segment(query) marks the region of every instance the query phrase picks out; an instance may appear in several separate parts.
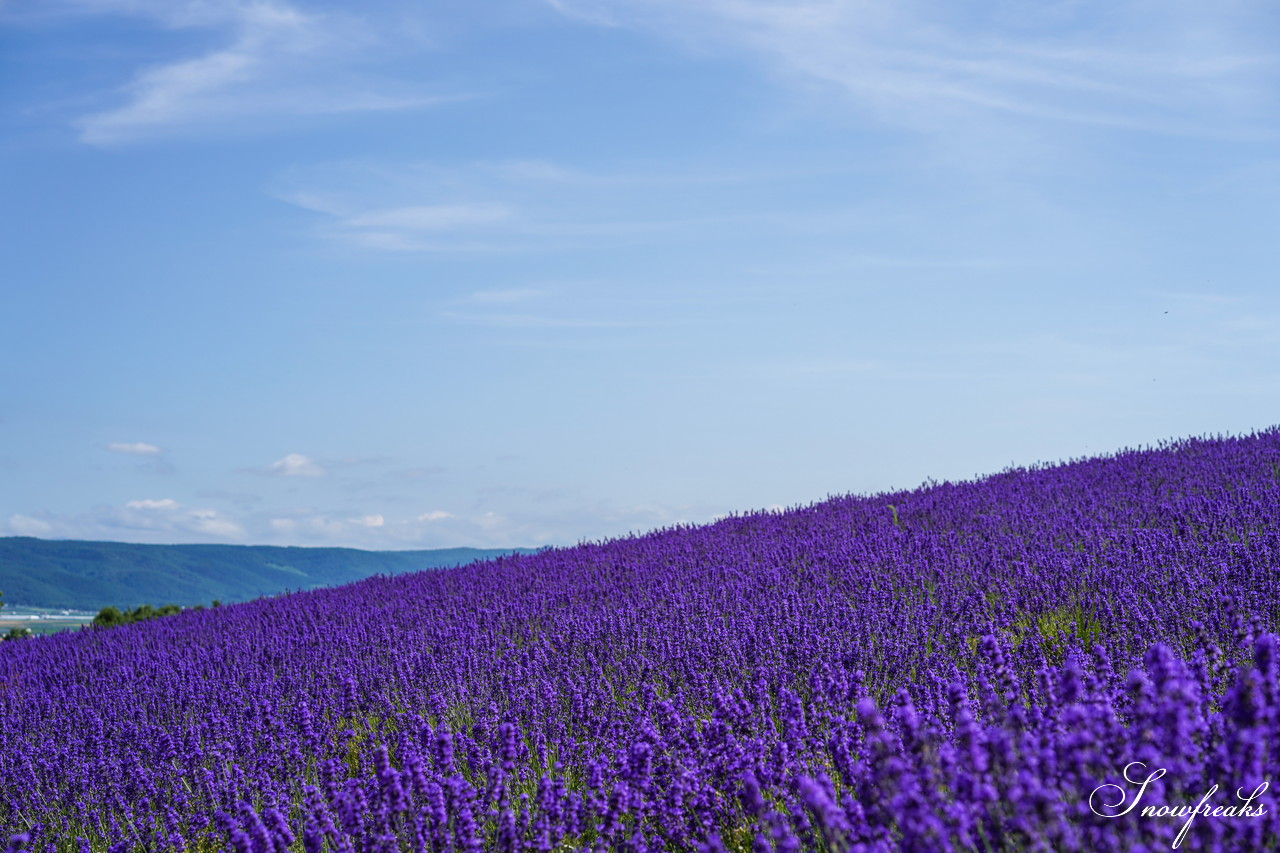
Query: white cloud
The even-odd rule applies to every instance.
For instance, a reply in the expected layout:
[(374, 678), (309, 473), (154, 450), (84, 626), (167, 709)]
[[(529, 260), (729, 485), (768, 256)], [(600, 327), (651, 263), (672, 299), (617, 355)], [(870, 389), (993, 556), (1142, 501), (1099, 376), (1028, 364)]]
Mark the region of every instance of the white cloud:
[(422, 514), (417, 517), (418, 522), (435, 522), (447, 519), (454, 518), (454, 514), (441, 510), (434, 510)]
[(10, 533), (54, 538), (166, 543), (207, 541), (211, 538), (223, 541), (242, 541), (246, 531), (242, 523), (211, 508), (188, 508), (172, 498), (132, 500), (121, 506), (102, 505), (78, 514), (64, 515), (41, 513), (34, 515), (12, 515), (6, 524)]
[(164, 451), (158, 446), (142, 442), (124, 443), (118, 442), (106, 444), (106, 449), (111, 452), (128, 455), (141, 456), (154, 456), (163, 454)]
[(405, 519), (389, 518), (380, 513), (347, 516), (306, 507), (264, 518), (259, 541), (268, 541), (286, 545), (326, 545), (372, 549), (412, 549), (469, 546), (474, 547), (520, 547), (547, 543), (553, 534), (545, 523), (490, 510), (461, 515), (441, 510), (433, 510)]
[(190, 511), (190, 528), (198, 532), (205, 533), (222, 538), (234, 538), (243, 535), (244, 529), (240, 523), (222, 516), (217, 511), (210, 509), (198, 509)]
[(359, 513), (327, 511), (316, 507), (276, 508), (260, 511), (244, 509), (231, 515), (210, 507), (189, 507), (174, 499), (141, 498), (122, 505), (101, 505), (79, 513), (62, 515), (43, 512), (17, 514), (0, 521), (0, 533), (51, 538), (160, 543), (226, 542), (256, 544), (333, 546), (383, 550), (470, 547), (503, 548), (575, 543), (711, 517), (712, 509), (653, 505), (570, 504), (562, 501), (553, 510), (547, 501), (530, 494), (521, 499), (508, 496), (500, 508), (486, 509), (483, 503), (470, 512), (458, 513), (437, 509), (404, 518), (388, 517), (376, 512)]
[(189, 508), (172, 499), (144, 499), (127, 502), (124, 511), (102, 508), (92, 513), (90, 518), (77, 519), (80, 525), (92, 520), (99, 527), (110, 530), (109, 538), (120, 538), (122, 531), (135, 534), (148, 532), (159, 540), (180, 539), (205, 539), (210, 536), (225, 540), (235, 540), (243, 537), (245, 531), (242, 524), (210, 508)]
[(153, 0), (81, 0), (68, 5), (84, 13), (146, 17), (172, 29), (208, 29), (226, 33), (225, 44), (202, 55), (142, 69), (122, 90), (124, 104), (82, 117), (78, 122), (82, 140), (91, 144), (113, 144), (190, 126), (225, 131), (229, 122), (250, 117), (261, 122), (291, 116), (412, 109), (437, 103), (445, 99), (387, 81), (372, 84), (345, 69), (380, 50), (383, 38), (372, 30), (368, 17), (326, 12), (305, 12), (283, 0), (180, 2), (157, 2)]
[(378, 549), (391, 543), (383, 540), (382, 529), (388, 526), (384, 517), (376, 513), (350, 518), (342, 518), (308, 508), (290, 511), (286, 514), (267, 519), (267, 538), (280, 544), (292, 545), (319, 544)]
[(272, 463), (267, 467), (266, 472), (273, 475), (284, 476), (319, 477), (327, 473), (323, 467), (305, 455), (295, 453), (291, 453)]
[(126, 503), (126, 507), (130, 509), (157, 510), (171, 510), (176, 509), (180, 506), (174, 499), (143, 499), (130, 501)]
[(11, 532), (20, 536), (46, 536), (54, 532), (54, 526), (48, 522), (28, 515), (14, 514), (8, 520), (8, 525)]

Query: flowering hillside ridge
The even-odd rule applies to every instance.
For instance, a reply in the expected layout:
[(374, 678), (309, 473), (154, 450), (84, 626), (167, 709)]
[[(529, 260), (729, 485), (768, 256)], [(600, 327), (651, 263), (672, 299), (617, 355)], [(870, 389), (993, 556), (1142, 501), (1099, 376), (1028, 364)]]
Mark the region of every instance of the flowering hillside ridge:
[(1280, 819), (1269, 784), (1280, 779), (1280, 429), (1236, 437), (1208, 437), (883, 495), (838, 497), (814, 505), (412, 575), (387, 577), (118, 628), (3, 644), (0, 654), (0, 827), (13, 848), (40, 851), (235, 851), (239, 853), (529, 850), (748, 851), (1254, 850), (1280, 845)]

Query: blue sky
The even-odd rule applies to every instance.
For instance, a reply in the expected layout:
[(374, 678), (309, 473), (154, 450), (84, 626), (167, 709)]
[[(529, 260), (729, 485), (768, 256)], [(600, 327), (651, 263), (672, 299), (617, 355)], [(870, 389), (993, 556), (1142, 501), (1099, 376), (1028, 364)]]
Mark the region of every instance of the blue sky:
[(848, 2), (840, 0), (528, 0), (339, 3), (152, 0), (10, 0), (0, 4), (0, 358), (0, 534), (152, 542), (226, 542), (395, 548), (566, 544), (744, 511), (975, 475), (1197, 434), (1242, 432), (1275, 424), (1279, 396), (1280, 10), (1271, 2)]

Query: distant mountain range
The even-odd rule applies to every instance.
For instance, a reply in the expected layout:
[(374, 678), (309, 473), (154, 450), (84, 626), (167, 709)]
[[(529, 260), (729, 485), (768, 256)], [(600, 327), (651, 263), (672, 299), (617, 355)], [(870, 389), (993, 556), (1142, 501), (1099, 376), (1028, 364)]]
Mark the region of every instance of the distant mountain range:
[(340, 548), (215, 545), (156, 545), (39, 539), (30, 537), (0, 537), (0, 588), (6, 604), (96, 611), (104, 606), (131, 607), (143, 604), (207, 605), (215, 599), (228, 603), (289, 591), (341, 585), (378, 574), (393, 575), (458, 565), (514, 553), (532, 553), (535, 549), (487, 549), (465, 548), (379, 552)]

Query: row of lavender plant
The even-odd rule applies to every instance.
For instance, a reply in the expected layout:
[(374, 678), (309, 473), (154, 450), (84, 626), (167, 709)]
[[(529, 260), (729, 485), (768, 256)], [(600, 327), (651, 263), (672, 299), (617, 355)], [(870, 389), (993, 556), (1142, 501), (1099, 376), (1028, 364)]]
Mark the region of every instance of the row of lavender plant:
[(669, 850), (1036, 850), (1243, 849), (1280, 842), (1274, 811), (1255, 816), (1147, 816), (1126, 806), (1193, 806), (1216, 784), (1207, 805), (1265, 809), (1267, 791), (1242, 805), (1280, 766), (1280, 709), (1275, 661), (1280, 548), (1280, 430), (1238, 438), (1205, 439), (887, 495), (837, 498), (808, 508), (730, 518), (718, 523), (261, 601), (127, 627), (4, 644), (0, 658), (0, 826), (35, 851), (234, 850), (238, 851)]

